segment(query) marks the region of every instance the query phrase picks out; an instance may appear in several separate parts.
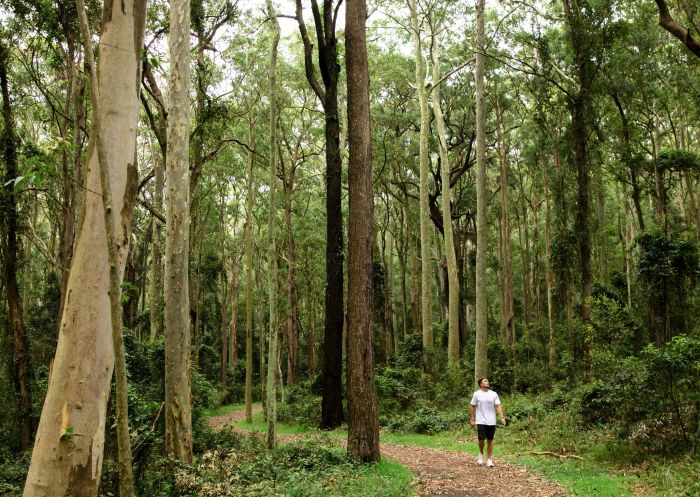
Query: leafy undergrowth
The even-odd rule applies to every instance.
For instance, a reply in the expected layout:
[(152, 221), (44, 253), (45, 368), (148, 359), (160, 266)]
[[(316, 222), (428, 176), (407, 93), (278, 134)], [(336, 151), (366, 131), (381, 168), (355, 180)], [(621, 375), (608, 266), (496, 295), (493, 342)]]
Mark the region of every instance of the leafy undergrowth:
[(274, 496), (278, 495), (306, 497), (326, 496), (391, 497), (412, 495), (411, 483), (413, 478), (409, 470), (398, 464), (386, 461), (376, 465), (362, 465), (354, 463), (347, 458), (345, 450), (326, 441), (300, 440), (289, 443), (281, 443), (275, 450), (267, 450), (262, 436), (241, 437), (229, 432), (230, 440), (222, 444), (215, 450), (205, 452), (194, 465), (178, 469), (175, 476), (175, 494), (185, 497)]

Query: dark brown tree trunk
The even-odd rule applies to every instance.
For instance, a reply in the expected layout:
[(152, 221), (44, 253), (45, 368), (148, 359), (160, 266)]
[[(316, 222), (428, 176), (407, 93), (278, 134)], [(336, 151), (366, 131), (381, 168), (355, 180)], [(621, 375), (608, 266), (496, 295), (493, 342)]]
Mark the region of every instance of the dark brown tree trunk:
[(344, 301), (343, 278), (343, 250), (341, 188), (341, 178), (342, 162), (340, 152), (340, 130), (337, 95), (339, 68), (337, 52), (337, 40), (335, 30), (337, 12), (331, 0), (324, 0), (323, 11), (319, 10), (316, 0), (311, 0), (318, 50), (318, 61), (323, 83), (323, 89), (316, 78), (313, 62), (313, 47), (307, 32), (302, 10), (302, 0), (296, 0), (296, 15), (305, 50), (305, 68), (307, 80), (323, 105), (325, 116), (326, 198), (327, 221), (325, 310), (322, 373), (322, 417), (320, 426), (323, 430), (337, 428), (344, 420), (342, 401), (342, 361)]
[(7, 75), (9, 51), (3, 42), (0, 46), (0, 84), (2, 93), (3, 115), (3, 152), (6, 169), (2, 198), (2, 249), (4, 257), (3, 278), (5, 287), (9, 326), (13, 342), (13, 372), (15, 387), (18, 398), (18, 417), (20, 448), (21, 452), (30, 449), (32, 432), (31, 419), (31, 394), (28, 383), (29, 363), (26, 332), (23, 326), (17, 275), (17, 206), (13, 190), (14, 180), (17, 176), (17, 160), (13, 120)]
[(348, 454), (357, 461), (371, 462), (380, 460), (377, 406), (373, 375), (372, 330), (372, 276), (373, 260), (372, 256), (374, 231), (373, 226), (373, 201), (369, 93), (369, 74), (367, 57), (365, 25), (367, 14), (365, 0), (348, 0), (346, 10), (346, 61), (348, 109), (349, 178), (348, 271), (348, 368), (347, 379), (348, 401)]

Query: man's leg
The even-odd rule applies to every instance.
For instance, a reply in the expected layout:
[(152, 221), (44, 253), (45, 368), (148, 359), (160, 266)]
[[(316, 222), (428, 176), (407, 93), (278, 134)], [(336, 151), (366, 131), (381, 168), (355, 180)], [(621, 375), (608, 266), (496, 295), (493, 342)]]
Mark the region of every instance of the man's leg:
[[(492, 459), (493, 445), (493, 439), (489, 439), (491, 440), (487, 440), (487, 457), (488, 459)], [(482, 452), (483, 454), (483, 449)]]
[[(483, 455), (484, 451), (484, 440), (480, 439), (478, 442), (479, 450), (481, 452), (479, 453)], [(490, 448), (490, 443), (489, 446)]]

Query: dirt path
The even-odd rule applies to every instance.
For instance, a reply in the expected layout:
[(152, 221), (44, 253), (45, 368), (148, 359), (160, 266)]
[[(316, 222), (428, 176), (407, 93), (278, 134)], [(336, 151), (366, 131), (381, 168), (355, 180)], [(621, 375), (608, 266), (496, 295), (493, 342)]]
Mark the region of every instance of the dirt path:
[[(428, 448), (381, 443), (381, 452), (383, 456), (401, 463), (412, 470), (416, 478), (417, 496), (474, 497), (565, 497), (569, 495), (564, 489), (540, 476), (508, 463), (496, 459), (496, 467), (492, 468), (477, 465), (475, 456), (459, 452)], [(235, 428), (237, 422), (245, 419), (245, 411), (236, 411), (212, 418), (208, 422), (216, 430), (230, 425)], [(295, 439), (301, 436), (283, 436), (282, 439)], [(260, 411), (259, 407), (254, 412)]]

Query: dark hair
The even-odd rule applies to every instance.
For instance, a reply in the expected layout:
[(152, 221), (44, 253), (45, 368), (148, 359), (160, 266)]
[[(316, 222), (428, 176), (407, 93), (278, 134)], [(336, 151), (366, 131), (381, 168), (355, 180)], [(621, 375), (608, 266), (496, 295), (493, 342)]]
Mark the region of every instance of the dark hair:
[(488, 377), (483, 377), (478, 379), (477, 384), (480, 388), (481, 385), (483, 380), (488, 379)]

